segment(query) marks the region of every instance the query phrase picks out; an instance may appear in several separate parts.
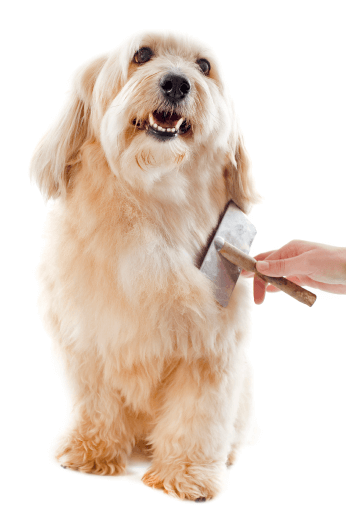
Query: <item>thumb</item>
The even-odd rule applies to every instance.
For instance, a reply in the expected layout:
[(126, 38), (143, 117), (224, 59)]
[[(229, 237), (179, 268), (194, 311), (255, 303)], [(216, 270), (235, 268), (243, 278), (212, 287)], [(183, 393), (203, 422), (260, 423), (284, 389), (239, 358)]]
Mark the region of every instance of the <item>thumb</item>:
[(306, 273), (305, 266), (305, 257), (301, 255), (299, 256), (286, 259), (273, 260), (267, 259), (263, 261), (258, 261), (256, 264), (256, 269), (265, 275), (270, 276), (284, 276), (304, 274)]

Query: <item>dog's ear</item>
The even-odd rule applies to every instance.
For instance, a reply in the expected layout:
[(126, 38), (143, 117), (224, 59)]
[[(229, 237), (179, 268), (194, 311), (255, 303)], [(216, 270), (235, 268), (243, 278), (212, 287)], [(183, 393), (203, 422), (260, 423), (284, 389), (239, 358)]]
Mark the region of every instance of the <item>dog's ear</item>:
[(90, 134), (89, 122), (90, 118), (92, 94), (96, 79), (106, 60), (106, 57), (100, 57), (82, 68), (76, 74), (71, 95), (66, 106), (57, 122), (42, 139), (35, 152), (31, 164), (31, 176), (37, 183), (43, 195), (47, 198), (55, 198), (66, 193), (67, 188), (72, 169), (78, 160), (78, 154), (81, 147)]
[(224, 170), (224, 175), (226, 183), (228, 197), (233, 200), (240, 209), (246, 214), (250, 212), (252, 206), (262, 200), (255, 190), (250, 168), (251, 166), (248, 154), (244, 145), (242, 134), (238, 134), (236, 141), (232, 140), (227, 158), (227, 163)]

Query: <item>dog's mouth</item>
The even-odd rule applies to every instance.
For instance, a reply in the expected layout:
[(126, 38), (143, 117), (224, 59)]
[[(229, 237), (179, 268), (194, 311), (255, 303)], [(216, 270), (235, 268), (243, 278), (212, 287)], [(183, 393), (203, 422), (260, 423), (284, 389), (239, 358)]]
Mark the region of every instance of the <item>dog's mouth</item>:
[(146, 130), (148, 134), (153, 136), (159, 140), (164, 141), (175, 138), (180, 135), (183, 135), (191, 129), (191, 126), (185, 118), (175, 112), (171, 113), (154, 111), (153, 113), (149, 113), (148, 119), (144, 120), (134, 119), (132, 122), (139, 130)]

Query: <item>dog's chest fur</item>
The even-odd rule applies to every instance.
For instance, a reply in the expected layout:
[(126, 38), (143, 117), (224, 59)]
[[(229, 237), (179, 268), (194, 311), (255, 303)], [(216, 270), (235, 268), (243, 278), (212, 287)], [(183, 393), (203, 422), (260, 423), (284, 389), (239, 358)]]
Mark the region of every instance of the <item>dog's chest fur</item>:
[(107, 165), (98, 146), (92, 143), (83, 149), (81, 163), (75, 176), (71, 176), (70, 189), (66, 199), (61, 200), (53, 213), (50, 231), (51, 239), (42, 272), (49, 298), (49, 322), (71, 350), (86, 358), (90, 357), (102, 365), (101, 371), (120, 388), (123, 384), (123, 374), (129, 374), (125, 387), (133, 387), (131, 401), (136, 399), (138, 409), (143, 401), (149, 400), (155, 380), (146, 376), (141, 367), (161, 361), (154, 371), (159, 378), (167, 359), (176, 359), (177, 353), (184, 358), (191, 347), (191, 339), (187, 339), (177, 307), (171, 305), (177, 283), (172, 280), (172, 296), (162, 292), (169, 278), (180, 277), (180, 272), (189, 273), (199, 262), (200, 255), (227, 201), (225, 188), (216, 173), (221, 171), (220, 162), (204, 159), (197, 172), (187, 169), (183, 175), (176, 175), (183, 188), (183, 193), (175, 193), (176, 200), (156, 192), (143, 198), (120, 184)]

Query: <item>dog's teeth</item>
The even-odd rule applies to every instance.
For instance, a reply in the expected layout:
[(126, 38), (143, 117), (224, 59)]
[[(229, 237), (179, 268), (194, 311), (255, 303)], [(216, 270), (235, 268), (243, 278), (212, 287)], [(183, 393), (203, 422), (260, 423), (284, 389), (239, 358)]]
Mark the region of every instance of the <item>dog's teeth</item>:
[(175, 128), (178, 132), (179, 128), (184, 121), (185, 120), (182, 116), (182, 119), (181, 117), (175, 126)]
[(170, 132), (175, 133), (178, 131), (179, 127), (183, 121), (184, 120), (183, 118), (179, 120), (177, 124), (178, 128), (176, 127), (169, 128), (165, 128), (159, 125), (155, 122), (155, 119), (152, 113), (149, 113), (149, 123), (151, 127), (158, 131), (165, 132)]

